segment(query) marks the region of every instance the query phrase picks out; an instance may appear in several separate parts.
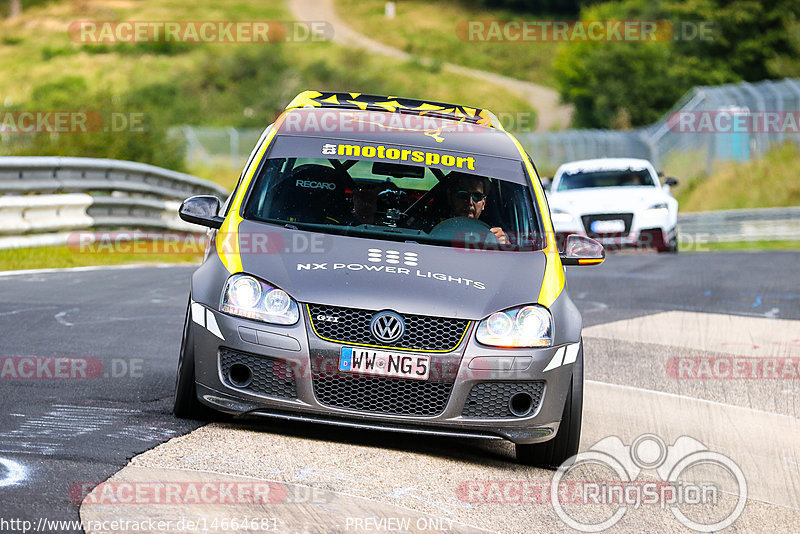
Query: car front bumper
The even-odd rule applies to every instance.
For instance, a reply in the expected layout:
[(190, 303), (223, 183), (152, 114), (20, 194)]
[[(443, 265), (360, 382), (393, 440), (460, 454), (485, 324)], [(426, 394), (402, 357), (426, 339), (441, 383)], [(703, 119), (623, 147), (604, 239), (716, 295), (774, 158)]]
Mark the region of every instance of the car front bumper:
[[(575, 234), (590, 237), (600, 242), (607, 250), (617, 250), (625, 248), (634, 248), (646, 250), (661, 249), (666, 247), (677, 239), (677, 230), (676, 225), (670, 221), (669, 215), (654, 216), (639, 212), (614, 213), (605, 212), (596, 214), (585, 214), (581, 216), (573, 215), (572, 221), (554, 221), (554, 227), (558, 241), (559, 250), (563, 250), (563, 246), (568, 235)], [(596, 233), (584, 226), (583, 218), (600, 217), (606, 219), (612, 219), (617, 215), (621, 220), (626, 216), (630, 217), (629, 227), (625, 231), (616, 233)]]
[[(353, 427), (462, 437), (501, 438), (517, 443), (533, 443), (549, 440), (557, 431), (572, 376), (574, 358), (579, 352), (579, 343), (533, 349), (505, 349), (481, 346), (473, 338), (474, 322), (469, 325), (465, 337), (454, 350), (444, 353), (429, 353), (432, 368), (437, 366), (443, 371), (437, 378), (452, 385), (445, 393), (438, 391), (435, 395), (443, 405), (441, 410), (425, 406), (427, 390), (436, 386), (429, 380), (371, 378), (367, 380), (327, 378), (328, 384), (320, 384), (319, 363), (337, 365), (341, 348), (349, 344), (324, 340), (307, 327), (309, 320), (306, 309), (297, 325), (289, 326), (270, 325), (228, 315), (194, 302), (192, 310), (196, 381), (199, 400), (219, 411), (239, 416), (259, 416)], [(355, 409), (338, 406), (319, 396), (323, 385), (328, 392), (342, 388), (342, 395), (379, 395), (369, 389), (375, 380), (393, 380), (398, 387), (397, 395), (419, 394), (421, 415), (416, 413), (393, 414), (392, 391), (379, 409)], [(510, 413), (501, 414), (503, 406), (520, 388), (531, 392), (532, 406), (529, 412), (517, 416)], [(234, 380), (231, 362), (248, 367), (252, 380)]]

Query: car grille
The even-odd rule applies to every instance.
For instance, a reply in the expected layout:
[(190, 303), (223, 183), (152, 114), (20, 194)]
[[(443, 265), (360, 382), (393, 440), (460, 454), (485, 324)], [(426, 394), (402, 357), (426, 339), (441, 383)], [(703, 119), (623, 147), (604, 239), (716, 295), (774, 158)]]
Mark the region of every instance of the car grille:
[(468, 396), (462, 411), (462, 416), (481, 418), (496, 418), (517, 417), (509, 410), (509, 401), (516, 393), (528, 393), (532, 398), (532, 409), (527, 415), (535, 414), (541, 402), (544, 388), (544, 381), (510, 381), (508, 382), (486, 382), (477, 384), (473, 386)]
[(394, 378), (372, 377), (356, 374), (338, 373), (338, 358), (311, 357), (313, 390), (317, 401), (325, 406), (379, 414), (413, 416), (436, 416), (443, 412), (449, 399), (454, 383), (453, 378), (436, 376), (432, 365), (431, 373), (435, 377), (424, 380)]
[[(370, 320), (378, 311), (313, 304), (309, 304), (308, 308), (313, 330), (319, 337), (337, 342), (384, 346), (373, 337), (370, 331)], [(449, 352), (455, 349), (460, 343), (470, 324), (468, 320), (405, 314), (401, 314), (406, 324), (406, 331), (402, 338), (391, 345), (396, 348)], [(337, 322), (321, 321), (316, 318), (321, 315), (338, 318)]]
[[(581, 217), (587, 236), (592, 237), (624, 237), (629, 234), (632, 226), (633, 214), (631, 213), (615, 213), (613, 214), (599, 214), (585, 215)], [(609, 220), (623, 220), (625, 224), (624, 232), (620, 233), (599, 233), (591, 231), (591, 226), (594, 221), (607, 221)]]
[[(219, 352), (219, 365), (223, 381), (227, 386), (273, 397), (292, 399), (297, 398), (295, 375), (291, 367), (287, 366), (287, 362), (283, 360), (240, 352), (223, 348)], [(246, 387), (240, 387), (232, 384), (228, 375), (229, 370), (235, 364), (241, 364), (249, 367), (252, 374), (252, 380)]]

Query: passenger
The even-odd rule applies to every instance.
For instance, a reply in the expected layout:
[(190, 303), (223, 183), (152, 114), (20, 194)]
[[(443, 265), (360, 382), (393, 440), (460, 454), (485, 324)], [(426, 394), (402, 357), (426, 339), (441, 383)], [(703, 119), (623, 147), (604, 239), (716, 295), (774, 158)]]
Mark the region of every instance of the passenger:
[(378, 183), (372, 183), (370, 184), (360, 185), (354, 188), (352, 202), (353, 204), (351, 225), (356, 226), (364, 224), (375, 224), (375, 216), (377, 209), (377, 198), (380, 188)]
[(623, 181), (623, 185), (632, 186), (636, 186), (643, 185), (641, 178), (637, 173), (629, 172), (624, 176)]

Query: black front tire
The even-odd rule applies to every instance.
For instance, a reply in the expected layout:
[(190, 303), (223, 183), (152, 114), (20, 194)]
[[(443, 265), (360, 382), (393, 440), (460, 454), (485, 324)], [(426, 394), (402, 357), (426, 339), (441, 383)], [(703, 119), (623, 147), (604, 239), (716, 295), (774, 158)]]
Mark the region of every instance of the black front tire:
[(177, 418), (206, 420), (211, 417), (211, 410), (198, 401), (195, 377), (195, 364), (193, 330), (191, 326), (191, 298), (186, 312), (177, 372), (173, 404), (173, 413)]
[(668, 252), (673, 253), (677, 253), (678, 251), (678, 244), (677, 235), (671, 239), (670, 242)]
[(543, 443), (527, 444), (515, 444), (517, 462), (522, 464), (552, 469), (556, 469), (567, 460), (577, 454), (580, 442), (583, 396), (583, 348), (581, 343), (579, 353), (573, 368), (573, 372), (563, 411), (560, 425), (555, 437)]
[(677, 232), (673, 230), (673, 235), (669, 239), (669, 241), (658, 248), (657, 251), (660, 253), (678, 253), (678, 245)]

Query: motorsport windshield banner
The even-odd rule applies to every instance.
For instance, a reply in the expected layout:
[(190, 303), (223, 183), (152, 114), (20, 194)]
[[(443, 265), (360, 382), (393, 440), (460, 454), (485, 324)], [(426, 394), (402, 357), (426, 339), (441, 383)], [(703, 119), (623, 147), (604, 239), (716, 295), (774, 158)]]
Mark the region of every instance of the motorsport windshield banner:
[(319, 158), (345, 160), (362, 160), (432, 167), (448, 171), (457, 171), (500, 179), (522, 184), (526, 183), (521, 161), (445, 150), (435, 150), (430, 148), (410, 145), (396, 145), (384, 143), (374, 143), (348, 140), (287, 136), (277, 136), (267, 158)]

